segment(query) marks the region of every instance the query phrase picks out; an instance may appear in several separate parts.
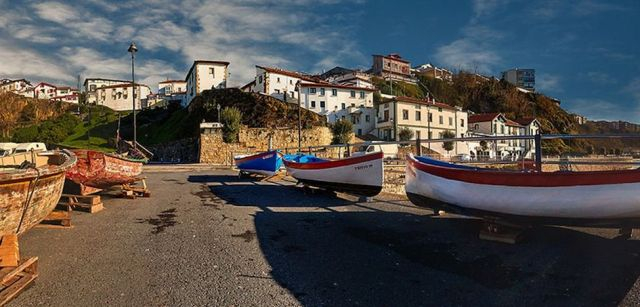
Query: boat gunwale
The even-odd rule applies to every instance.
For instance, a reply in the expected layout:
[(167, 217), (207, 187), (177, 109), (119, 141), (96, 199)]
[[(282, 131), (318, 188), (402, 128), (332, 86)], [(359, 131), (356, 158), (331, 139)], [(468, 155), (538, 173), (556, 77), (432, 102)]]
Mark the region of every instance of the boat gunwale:
[(370, 161), (382, 159), (384, 158), (384, 152), (376, 152), (374, 153), (368, 154), (360, 156), (350, 157), (337, 160), (331, 160), (312, 162), (302, 163), (291, 161), (284, 159), (284, 163), (286, 168), (301, 169), (316, 169), (320, 170), (346, 166)]
[(479, 169), (473, 170), (442, 166), (431, 164), (418, 160), (411, 153), (407, 157), (407, 163), (418, 170), (439, 177), (451, 180), (477, 184), (481, 184), (503, 186), (538, 187), (552, 187), (617, 184), (632, 183), (636, 183), (640, 182), (640, 169), (626, 170), (598, 171), (572, 172), (507, 171), (488, 169), (487, 170)]
[(33, 168), (21, 169), (16, 169), (10, 173), (6, 172), (4, 173), (0, 172), (0, 183), (7, 184), (31, 180), (38, 178), (45, 178), (57, 175), (61, 173), (64, 173), (77, 162), (77, 157), (71, 152), (67, 150), (56, 150), (36, 153), (41, 156), (44, 152), (48, 155), (61, 155), (66, 157), (65, 161), (59, 165), (49, 165), (38, 167), (37, 170)]

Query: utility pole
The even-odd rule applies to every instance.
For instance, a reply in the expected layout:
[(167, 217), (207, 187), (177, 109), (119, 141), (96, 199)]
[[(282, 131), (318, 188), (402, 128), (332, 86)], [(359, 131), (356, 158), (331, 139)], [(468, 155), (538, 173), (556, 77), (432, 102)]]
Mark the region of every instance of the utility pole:
[(133, 148), (136, 149), (137, 147), (137, 135), (136, 112), (136, 94), (135, 81), (134, 62), (135, 54), (138, 50), (134, 42), (132, 42), (127, 51), (131, 53), (132, 81), (132, 90), (133, 112)]
[(80, 114), (80, 92), (81, 94), (80, 85), (80, 74), (78, 74), (77, 77), (77, 92), (76, 94), (78, 107), (77, 105), (77, 112), (79, 116)]
[[(301, 103), (300, 92), (301, 94), (300, 87), (300, 81), (298, 81), (295, 86), (295, 89), (298, 93), (298, 101), (297, 106), (298, 104), (298, 152), (301, 152)], [(285, 96), (287, 95), (285, 92)]]

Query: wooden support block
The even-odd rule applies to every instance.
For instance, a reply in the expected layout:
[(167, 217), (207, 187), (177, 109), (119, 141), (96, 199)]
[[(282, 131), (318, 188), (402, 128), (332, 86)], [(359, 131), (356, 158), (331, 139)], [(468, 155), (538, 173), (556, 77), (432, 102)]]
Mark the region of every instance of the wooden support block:
[(17, 235), (11, 234), (13, 235), (6, 235), (2, 237), (2, 241), (0, 244), (0, 267), (10, 267), (17, 266), (20, 260), (19, 253), (19, 247), (18, 242)]
[(519, 242), (523, 239), (523, 233), (524, 229), (520, 228), (496, 224), (488, 222), (485, 222), (479, 234), (479, 238), (483, 240), (505, 243), (510, 244), (515, 244)]
[(71, 221), (71, 210), (64, 211), (60, 210), (54, 210), (46, 217), (43, 220), (38, 226), (39, 227), (43, 226), (49, 228), (72, 228)]
[(3, 268), (0, 272), (0, 306), (3, 306), (18, 295), (38, 277), (37, 267), (38, 259), (37, 257), (32, 257), (16, 266)]

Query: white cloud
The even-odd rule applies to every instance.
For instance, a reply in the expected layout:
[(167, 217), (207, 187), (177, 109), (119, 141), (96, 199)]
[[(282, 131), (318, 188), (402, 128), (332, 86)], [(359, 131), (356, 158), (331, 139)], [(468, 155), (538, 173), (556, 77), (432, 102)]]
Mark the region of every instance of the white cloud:
[(438, 48), (435, 55), (438, 60), (444, 64), (450, 67), (471, 71), (476, 71), (480, 73), (489, 73), (496, 65), (500, 64), (502, 60), (492, 45), (503, 37), (501, 33), (480, 25), (472, 24), (463, 29), (463, 37)]
[(627, 105), (623, 102), (614, 102), (602, 99), (582, 98), (570, 100), (568, 108), (571, 112), (585, 116), (591, 120), (622, 120), (632, 122), (639, 122), (640, 116), (640, 105), (630, 106)]
[(617, 80), (607, 73), (602, 72), (590, 71), (591, 72), (587, 72), (586, 77), (591, 81), (597, 84), (616, 84)]
[(41, 2), (33, 5), (36, 14), (42, 19), (58, 23), (64, 23), (78, 19), (78, 15), (73, 7), (62, 3), (56, 2)]
[(545, 73), (536, 75), (536, 90), (543, 92), (562, 92), (561, 82), (561, 78), (556, 75)]
[(13, 78), (22, 78), (26, 77), (31, 78), (35, 77), (40, 78), (44, 78), (52, 80), (65, 81), (73, 80), (73, 75), (65, 67), (61, 66), (56, 58), (48, 57), (34, 50), (26, 48), (22, 46), (16, 46), (5, 40), (0, 39), (0, 45), (3, 46), (0, 50), (0, 59), (10, 59), (0, 61), (0, 72), (2, 72), (2, 77)]

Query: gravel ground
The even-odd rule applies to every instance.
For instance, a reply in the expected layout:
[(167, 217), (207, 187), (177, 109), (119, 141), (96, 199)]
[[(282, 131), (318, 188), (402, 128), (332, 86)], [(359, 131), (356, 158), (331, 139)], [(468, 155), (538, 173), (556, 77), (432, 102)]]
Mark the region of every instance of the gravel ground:
[(13, 306), (47, 305), (52, 306), (184, 306), (199, 305), (222, 306), (394, 306), (447, 305), (593, 305), (639, 305), (640, 245), (637, 236), (625, 241), (615, 239), (616, 230), (543, 227), (528, 230), (523, 244), (511, 245), (478, 240), (479, 221), (451, 216), (433, 217), (431, 211), (417, 208), (404, 200), (388, 196), (380, 196), (366, 203), (349, 196), (321, 193), (306, 195), (288, 180), (271, 183), (237, 179), (234, 172), (222, 170), (146, 173), (153, 197), (130, 200), (104, 196), (105, 211), (94, 214), (73, 212), (72, 229), (33, 229), (20, 238), (22, 258), (38, 255), (40, 275), (35, 284), (9, 304)]

